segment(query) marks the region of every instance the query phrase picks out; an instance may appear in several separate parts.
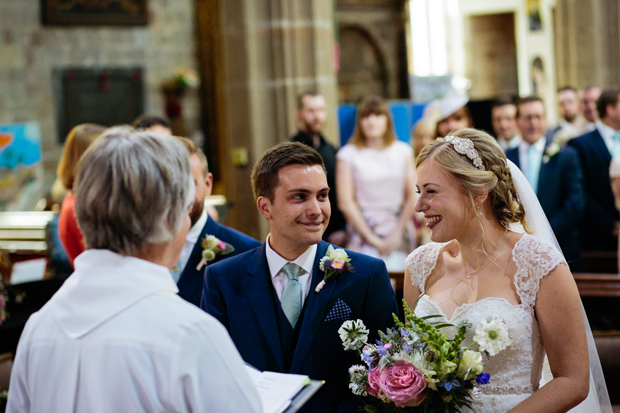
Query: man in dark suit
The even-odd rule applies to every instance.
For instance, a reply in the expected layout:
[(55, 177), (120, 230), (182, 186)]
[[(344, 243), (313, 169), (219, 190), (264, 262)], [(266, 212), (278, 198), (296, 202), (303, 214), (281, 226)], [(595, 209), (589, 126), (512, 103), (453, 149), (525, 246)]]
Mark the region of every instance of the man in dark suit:
[(535, 96), (530, 96), (518, 101), (517, 122), (523, 140), (517, 147), (507, 151), (506, 156), (520, 168), (534, 189), (572, 271), (583, 272), (580, 242), (579, 225), (585, 207), (583, 181), (583, 176), (576, 151), (570, 147), (562, 148), (545, 137), (546, 124), (543, 100)]
[(173, 269), (171, 273), (176, 282), (181, 297), (199, 307), (202, 294), (202, 287), (205, 270), (205, 266), (202, 262), (202, 249), (201, 241), (208, 235), (212, 235), (234, 247), (234, 251), (226, 255), (219, 254), (207, 265), (211, 265), (221, 260), (234, 256), (259, 246), (260, 242), (240, 232), (219, 223), (212, 218), (204, 207), (204, 199), (211, 194), (213, 181), (213, 177), (208, 168), (207, 160), (203, 152), (191, 140), (179, 137), (189, 153), (191, 170), (196, 188), (194, 205), (190, 213), (192, 226), (186, 238), (185, 244), (180, 257), (180, 261)]
[(569, 141), (568, 145), (576, 149), (579, 157), (584, 174), (586, 207), (581, 229), (582, 235), (582, 246), (584, 250), (595, 251), (615, 251), (617, 247), (618, 226), (619, 216), (614, 203), (614, 197), (611, 188), (609, 170), (612, 157), (620, 155), (620, 136), (617, 131), (620, 130), (620, 88), (611, 88), (603, 91), (597, 102), (597, 110), (601, 119), (596, 124), (596, 129), (582, 136)]
[(354, 352), (345, 352), (337, 331), (344, 321), (361, 319), (370, 331), (369, 342), (375, 342), (378, 328), (384, 330), (393, 324), (392, 313), (397, 313), (397, 306), (384, 261), (346, 250), (355, 272), (342, 271), (317, 291), (317, 287), (326, 275), (319, 267), (319, 262), (326, 254), (329, 244), (321, 240), (330, 218), (329, 190), (322, 158), (314, 149), (300, 143), (284, 142), (267, 151), (256, 164), (252, 173), (252, 184), (259, 211), (269, 222), (270, 232), (265, 243), (258, 248), (209, 267), (206, 274), (201, 308), (217, 318), (228, 330), (243, 359), (260, 370), (304, 374), (313, 379), (326, 380), (325, 384), (303, 409), (307, 412), (353, 412), (361, 401), (348, 390), (348, 368), (359, 361)]
[(336, 191), (335, 187), (336, 155), (337, 149), (325, 139), (322, 133), (326, 118), (326, 104), (325, 97), (312, 90), (308, 90), (298, 96), (296, 115), (299, 130), (297, 134), (288, 139), (293, 142), (299, 142), (314, 148), (322, 157), (325, 167), (327, 175), (327, 181), (330, 188), (329, 200), (331, 205), (332, 213), (328, 226), (323, 236), (323, 240), (343, 246), (346, 242), (345, 219), (342, 213), (337, 206)]

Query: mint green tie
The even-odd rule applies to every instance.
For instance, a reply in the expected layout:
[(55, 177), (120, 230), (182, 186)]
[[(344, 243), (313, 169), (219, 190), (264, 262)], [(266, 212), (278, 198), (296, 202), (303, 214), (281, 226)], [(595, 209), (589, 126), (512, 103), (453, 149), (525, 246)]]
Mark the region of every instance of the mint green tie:
[(178, 283), (182, 270), (181, 266), (181, 262), (178, 262), (170, 271), (170, 273), (175, 283)]
[(613, 142), (611, 154), (612, 158), (620, 155), (620, 134), (617, 132), (615, 132), (612, 137), (612, 142)]
[(301, 312), (302, 304), (302, 291), (298, 279), (301, 267), (293, 263), (290, 262), (283, 266), (281, 271), (285, 273), (288, 278), (288, 282), (282, 294), (281, 303), (282, 309), (291, 325), (294, 328)]
[(532, 144), (528, 149), (527, 154), (528, 158), (527, 162), (527, 166), (526, 177), (535, 193), (537, 193), (538, 180), (539, 176), (540, 168), (540, 162), (535, 162), (535, 148)]

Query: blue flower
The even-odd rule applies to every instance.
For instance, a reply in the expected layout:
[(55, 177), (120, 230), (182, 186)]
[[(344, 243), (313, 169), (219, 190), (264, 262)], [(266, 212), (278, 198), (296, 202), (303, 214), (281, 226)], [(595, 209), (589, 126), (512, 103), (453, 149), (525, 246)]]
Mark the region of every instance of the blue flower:
[(366, 353), (362, 353), (361, 357), (364, 362), (370, 365), (373, 361), (375, 357), (372, 355)]
[(331, 260), (327, 259), (326, 258), (323, 264), (325, 268), (327, 268), (331, 267), (331, 262), (332, 264)]
[(383, 356), (387, 354), (389, 354), (389, 350), (384, 347), (386, 346), (382, 345), (377, 347), (377, 352), (379, 356)]
[(376, 352), (374, 348), (369, 346), (365, 346), (361, 354), (362, 359), (366, 364), (371, 365), (374, 360), (376, 356)]
[(402, 349), (406, 354), (410, 354), (413, 352), (413, 348), (411, 343), (409, 342), (407, 342), (403, 344)]
[(482, 373), (478, 375), (475, 380), (476, 382), (477, 383), (481, 385), (485, 385), (489, 383), (490, 381), (490, 374), (488, 373)]
[(459, 387), (462, 385), (456, 380), (452, 380), (454, 381), (446, 381), (442, 383), (439, 384), (439, 385), (444, 387), (448, 392), (451, 391), (452, 387)]
[(411, 332), (402, 328), (400, 330), (402, 336), (405, 337), (409, 335), (410, 333)]

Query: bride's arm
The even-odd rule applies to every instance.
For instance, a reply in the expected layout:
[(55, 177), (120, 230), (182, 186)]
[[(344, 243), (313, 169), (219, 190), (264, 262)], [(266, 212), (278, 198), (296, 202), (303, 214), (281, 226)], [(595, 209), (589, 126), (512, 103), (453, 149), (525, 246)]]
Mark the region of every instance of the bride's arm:
[(558, 265), (555, 269), (545, 276), (540, 282), (540, 289), (536, 298), (535, 310), (544, 346), (554, 378), (542, 388), (512, 410), (510, 412), (566, 412), (571, 408), (577, 405), (587, 397), (589, 389), (589, 360), (585, 328), (579, 293), (572, 275), (566, 265)]
[(415, 285), (413, 283), (411, 278), (411, 274), (408, 268), (405, 269), (404, 278), (403, 297), (406, 301), (407, 305), (411, 307), (418, 298), (421, 293), (420, 289)]

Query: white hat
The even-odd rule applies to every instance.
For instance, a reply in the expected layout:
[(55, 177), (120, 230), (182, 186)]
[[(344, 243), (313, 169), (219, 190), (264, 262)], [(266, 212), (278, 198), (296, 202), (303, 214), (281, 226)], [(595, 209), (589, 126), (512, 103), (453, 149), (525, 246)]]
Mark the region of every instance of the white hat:
[(440, 99), (433, 101), (425, 107), (423, 117), (426, 118), (433, 118), (440, 122), (456, 112), (468, 103), (469, 99), (464, 91), (456, 91), (456, 90), (448, 93), (447, 95)]

